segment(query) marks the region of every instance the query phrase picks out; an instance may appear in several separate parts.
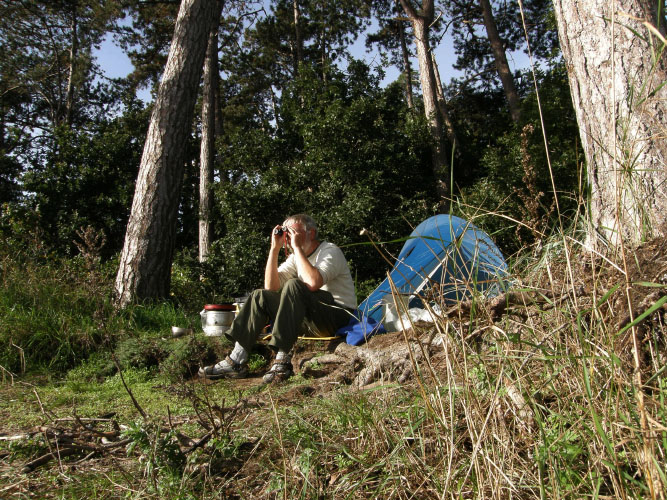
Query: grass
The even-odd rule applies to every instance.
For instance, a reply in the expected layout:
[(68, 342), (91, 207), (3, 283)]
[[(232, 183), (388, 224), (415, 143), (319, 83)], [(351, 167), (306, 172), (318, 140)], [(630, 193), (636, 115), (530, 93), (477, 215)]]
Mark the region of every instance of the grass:
[[(3, 259), (3, 287), (0, 292), (3, 381), (0, 385), (0, 427), (5, 435), (19, 434), (75, 417), (94, 418), (112, 412), (128, 443), (115, 457), (67, 457), (23, 474), (22, 465), (48, 451), (48, 443), (39, 432), (25, 439), (0, 440), (0, 494), (19, 499), (33, 491), (45, 498), (354, 498), (660, 498), (666, 486), (667, 414), (667, 350), (664, 323), (664, 285), (659, 278), (667, 269), (664, 246), (647, 247), (634, 253), (626, 276), (604, 262), (586, 259), (562, 239), (545, 244), (541, 255), (526, 255), (515, 275), (515, 289), (530, 290), (531, 301), (509, 304), (501, 319), (492, 320), (482, 301), (475, 306), (475, 314), (444, 319), (434, 326), (441, 346), (416, 368), (417, 375), (404, 384), (386, 382), (361, 390), (342, 385), (332, 387), (298, 376), (282, 386), (244, 389), (227, 382), (205, 385), (188, 382), (196, 367), (218, 357), (230, 346), (200, 334), (175, 340), (168, 336), (171, 324), (196, 324), (197, 311), (182, 311), (168, 303), (136, 306), (119, 315), (107, 306), (108, 278), (68, 261), (33, 267)], [(205, 444), (186, 456), (179, 445), (179, 433), (196, 438), (206, 435), (206, 422), (220, 426)], [(625, 321), (628, 293), (633, 297), (634, 320)], [(267, 360), (254, 352), (252, 370), (262, 370)], [(130, 396), (126, 385), (147, 416), (143, 418)], [(639, 357), (632, 352), (638, 338)], [(122, 379), (113, 357), (122, 369)]]

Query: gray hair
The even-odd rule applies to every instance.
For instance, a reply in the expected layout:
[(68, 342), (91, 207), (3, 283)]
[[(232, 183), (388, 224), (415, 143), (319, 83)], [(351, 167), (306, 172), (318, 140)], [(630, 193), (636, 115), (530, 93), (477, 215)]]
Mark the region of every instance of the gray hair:
[(293, 221), (304, 226), (307, 231), (314, 230), (314, 234), (313, 239), (317, 239), (318, 235), (318, 229), (316, 221), (309, 215), (301, 213), (301, 214), (292, 215), (288, 217), (285, 221), (286, 224), (289, 221)]

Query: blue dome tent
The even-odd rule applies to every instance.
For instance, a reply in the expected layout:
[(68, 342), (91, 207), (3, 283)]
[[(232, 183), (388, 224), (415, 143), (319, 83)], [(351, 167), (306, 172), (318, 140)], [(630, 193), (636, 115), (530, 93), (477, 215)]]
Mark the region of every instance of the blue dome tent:
[(388, 307), (395, 307), (390, 281), (407, 307), (423, 307), (422, 298), (428, 290), (431, 298), (451, 303), (465, 299), (474, 290), (497, 293), (505, 287), (504, 279), (507, 275), (507, 265), (502, 254), (488, 235), (466, 220), (452, 215), (442, 214), (431, 217), (417, 226), (404, 245), (390, 274), (359, 306), (359, 312), (376, 323), (384, 322)]

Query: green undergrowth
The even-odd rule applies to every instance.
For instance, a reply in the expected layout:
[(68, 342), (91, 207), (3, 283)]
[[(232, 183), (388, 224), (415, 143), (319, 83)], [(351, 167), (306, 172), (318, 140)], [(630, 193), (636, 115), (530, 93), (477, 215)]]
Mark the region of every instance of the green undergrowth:
[(103, 264), (87, 262), (81, 258), (59, 258), (43, 253), (29, 257), (0, 252), (0, 369), (5, 375), (43, 372), (56, 376), (63, 376), (71, 369), (87, 363), (97, 363), (101, 376), (116, 372), (112, 358), (114, 353), (123, 367), (152, 368), (168, 359), (175, 377), (186, 375), (189, 369), (174, 365), (171, 358), (190, 357), (190, 364), (198, 362), (192, 353), (201, 351), (208, 360), (214, 357), (212, 346), (194, 342), (194, 335), (185, 339), (172, 339), (171, 326), (191, 327), (196, 333), (199, 320), (198, 311), (185, 311), (168, 302), (134, 305), (122, 311), (115, 310), (112, 298), (114, 262)]
[[(98, 367), (92, 368), (95, 360), (71, 370), (62, 378), (57, 378), (34, 375), (14, 380), (13, 384), (7, 381), (2, 386), (2, 400), (0, 404), (0, 412), (5, 423), (4, 430), (15, 429), (26, 429), (59, 418), (71, 417), (75, 414), (80, 417), (93, 418), (112, 413), (119, 422), (131, 422), (140, 417), (139, 411), (132, 401), (128, 389), (147, 415), (158, 417), (166, 416), (168, 407), (172, 416), (192, 412), (192, 406), (184, 395), (188, 393), (193, 383), (184, 380), (174, 383), (170, 377), (158, 371), (145, 368), (128, 368), (111, 375), (100, 377)], [(229, 399), (233, 396), (238, 398), (240, 394), (224, 384), (217, 384), (207, 389), (208, 396), (216, 400)]]
[[(274, 387), (223, 381), (207, 385), (196, 380), (197, 368), (220, 358), (231, 347), (225, 339), (205, 337), (197, 327), (198, 311), (185, 311), (169, 303), (135, 305), (120, 313), (112, 308), (109, 294), (111, 275), (102, 268), (91, 268), (75, 259), (31, 265), (28, 259), (19, 266), (7, 257), (3, 259), (0, 328), (0, 428), (4, 436), (50, 426), (71, 426), (73, 417), (96, 418), (112, 415), (126, 444), (111, 457), (63, 458), (25, 474), (21, 466), (47, 452), (50, 446), (39, 431), (17, 440), (0, 440), (0, 485), (17, 483), (16, 499), (36, 491), (41, 498), (415, 498), (658, 498), (667, 483), (667, 344), (665, 332), (665, 247), (658, 242), (633, 252), (624, 270), (579, 254), (562, 239), (546, 242), (541, 253), (527, 254), (513, 273), (515, 300), (508, 299), (503, 315), (493, 318), (482, 302), (460, 317), (441, 318), (432, 328), (438, 347), (425, 359), (417, 349), (409, 361), (414, 373), (400, 385), (386, 372), (380, 372), (374, 385), (360, 389), (343, 382), (297, 377)], [(259, 350), (251, 356), (251, 375), (258, 377), (267, 364), (266, 352)], [(171, 325), (194, 326), (194, 333), (180, 338), (171, 337)], [(181, 434), (194, 440), (184, 446)], [(196, 449), (186, 450), (206, 436)]]

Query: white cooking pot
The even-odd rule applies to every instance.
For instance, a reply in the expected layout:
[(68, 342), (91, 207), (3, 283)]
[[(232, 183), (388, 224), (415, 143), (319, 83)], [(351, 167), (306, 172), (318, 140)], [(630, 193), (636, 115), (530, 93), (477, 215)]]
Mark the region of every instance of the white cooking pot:
[(204, 309), (200, 312), (202, 328), (206, 336), (220, 336), (229, 330), (233, 321), (235, 316), (236, 306), (233, 304), (209, 304), (204, 306)]

